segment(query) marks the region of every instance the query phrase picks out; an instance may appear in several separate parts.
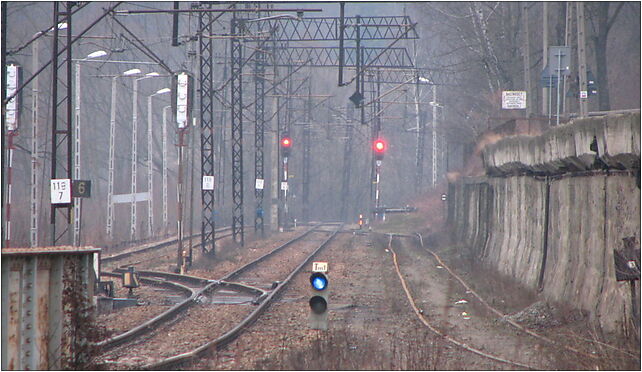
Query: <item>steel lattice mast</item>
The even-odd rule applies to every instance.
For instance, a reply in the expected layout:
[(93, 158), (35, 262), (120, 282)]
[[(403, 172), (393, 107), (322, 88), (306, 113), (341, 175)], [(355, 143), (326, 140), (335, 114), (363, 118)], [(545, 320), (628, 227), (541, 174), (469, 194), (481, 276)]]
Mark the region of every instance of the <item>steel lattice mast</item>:
[[(339, 41), (339, 17), (303, 18), (296, 19), (276, 17), (255, 22), (248, 19), (240, 19), (233, 13), (230, 30), (230, 65), (231, 69), (230, 86), (232, 162), (232, 199), (233, 203), (232, 230), (235, 242), (243, 244), (244, 240), (243, 205), (243, 191), (242, 130), (243, 126), (242, 71), (244, 63), (243, 54), (243, 43), (264, 41), (268, 39), (275, 42), (304, 41)], [(359, 40), (392, 40), (417, 38), (417, 34), (409, 18), (404, 16), (388, 16), (386, 17), (351, 17), (345, 18), (346, 23), (344, 40), (355, 40), (356, 33), (355, 29), (360, 29)], [(398, 48), (388, 48), (391, 50), (373, 50), (368, 56), (368, 62), (374, 65), (381, 60), (383, 64), (377, 63), (376, 66), (397, 67), (407, 67), (407, 52)], [(328, 57), (331, 61), (335, 49), (329, 48), (315, 50), (291, 49), (292, 53), (303, 53), (310, 57), (303, 63), (325, 67), (329, 65)], [(255, 176), (261, 167), (262, 154), (255, 154)], [(204, 203), (204, 218), (211, 214), (211, 209)], [(202, 143), (212, 137), (209, 133), (202, 133)], [(260, 149), (260, 134), (256, 134), (255, 143)], [(202, 44), (201, 48), (211, 53), (211, 49)], [(270, 30), (270, 35), (266, 38), (263, 30)], [(201, 30), (201, 43), (203, 43), (204, 30)], [(262, 58), (259, 53), (253, 53), (258, 59)], [(262, 105), (258, 98), (254, 104)], [(363, 58), (359, 59), (363, 67)], [(291, 61), (292, 56), (285, 56)], [(203, 175), (207, 175), (203, 167)], [(203, 117), (201, 122), (206, 123)], [(337, 60), (338, 64), (344, 63)]]
[[(213, 114), (213, 40), (207, 36), (211, 34), (213, 25), (211, 13), (200, 13), (198, 18), (199, 20), (199, 59), (200, 67), (199, 76), (200, 98), (201, 144), (201, 171), (203, 176), (210, 176), (214, 175), (214, 166), (215, 162), (214, 155)], [(215, 246), (214, 195), (215, 190), (206, 190), (201, 187), (201, 195), (203, 212), (202, 214), (201, 245), (203, 252), (207, 252), (214, 253)], [(211, 8), (211, 3), (207, 5)]]

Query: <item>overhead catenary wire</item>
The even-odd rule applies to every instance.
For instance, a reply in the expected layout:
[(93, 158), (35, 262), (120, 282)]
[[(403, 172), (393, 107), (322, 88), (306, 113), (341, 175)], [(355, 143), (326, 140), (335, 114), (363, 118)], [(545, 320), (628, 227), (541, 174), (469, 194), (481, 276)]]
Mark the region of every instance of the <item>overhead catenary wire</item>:
[[(118, 2), (112, 6), (108, 9), (88, 26), (79, 34), (74, 38), (72, 39), (70, 43), (63, 48), (58, 51), (56, 58), (63, 54), (73, 44), (105, 17), (118, 6), (122, 3)], [(17, 96), (30, 82), (50, 65), (54, 61), (51, 59), (24, 82), (10, 95), (4, 99), (3, 104), (7, 104), (10, 100)]]
[(171, 74), (174, 72), (165, 64), (163, 60), (159, 57), (150, 49), (130, 30), (121, 22), (114, 16), (112, 14), (112, 19), (117, 23), (132, 37), (140, 44), (140, 46), (135, 44), (130, 40), (126, 39), (140, 50), (151, 58), (156, 62), (164, 69)]
[[(26, 48), (41, 37), (47, 34), (49, 31), (58, 26), (54, 24), (54, 25), (49, 28), (45, 30), (40, 31), (34, 35), (31, 39), (21, 46), (7, 52), (7, 56), (15, 55), (21, 51)], [(90, 3), (88, 2), (79, 4), (77, 8), (72, 12), (70, 16), (66, 16), (66, 17), (62, 19), (62, 23), (63, 22), (67, 21), (71, 15), (72, 16), (87, 5)]]

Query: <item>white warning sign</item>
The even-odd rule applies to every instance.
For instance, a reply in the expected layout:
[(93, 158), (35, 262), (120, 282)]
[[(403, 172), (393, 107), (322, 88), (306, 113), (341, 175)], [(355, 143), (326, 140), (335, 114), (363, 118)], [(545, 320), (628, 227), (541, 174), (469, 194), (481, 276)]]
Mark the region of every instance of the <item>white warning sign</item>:
[(203, 190), (214, 190), (214, 176), (203, 176), (202, 187)]
[(526, 109), (526, 103), (527, 91), (502, 91), (502, 109)]
[(69, 204), (71, 201), (71, 183), (70, 179), (52, 179), (50, 184), (51, 186), (51, 204)]

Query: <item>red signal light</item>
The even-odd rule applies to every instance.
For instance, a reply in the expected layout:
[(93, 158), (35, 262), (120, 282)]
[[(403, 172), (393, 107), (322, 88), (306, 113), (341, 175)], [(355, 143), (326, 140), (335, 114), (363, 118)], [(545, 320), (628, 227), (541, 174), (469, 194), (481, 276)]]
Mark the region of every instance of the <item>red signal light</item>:
[(379, 138), (378, 140), (377, 138), (373, 144), (373, 148), (375, 157), (376, 158), (374, 159), (379, 161), (383, 159), (387, 146), (385, 141), (383, 139)]
[(290, 154), (292, 146), (292, 140), (289, 136), (285, 135), (287, 136), (282, 137), (280, 141), (281, 147), (281, 152), (284, 157), (288, 157)]
[(381, 139), (377, 139), (374, 143), (374, 148), (375, 152), (380, 153), (384, 153), (386, 149), (386, 145), (384, 141)]

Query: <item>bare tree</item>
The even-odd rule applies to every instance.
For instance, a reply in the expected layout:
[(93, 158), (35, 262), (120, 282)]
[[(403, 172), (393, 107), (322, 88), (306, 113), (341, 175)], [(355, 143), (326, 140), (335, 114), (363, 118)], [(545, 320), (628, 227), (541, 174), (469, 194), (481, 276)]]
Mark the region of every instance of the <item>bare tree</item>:
[(609, 16), (609, 11), (611, 7), (611, 2), (586, 2), (586, 8), (587, 18), (590, 24), (592, 33), (591, 39), (593, 43), (597, 72), (596, 78), (599, 89), (599, 109), (603, 111), (611, 110), (610, 97), (608, 83), (608, 57), (607, 44), (609, 32), (611, 29), (625, 3), (620, 1)]

